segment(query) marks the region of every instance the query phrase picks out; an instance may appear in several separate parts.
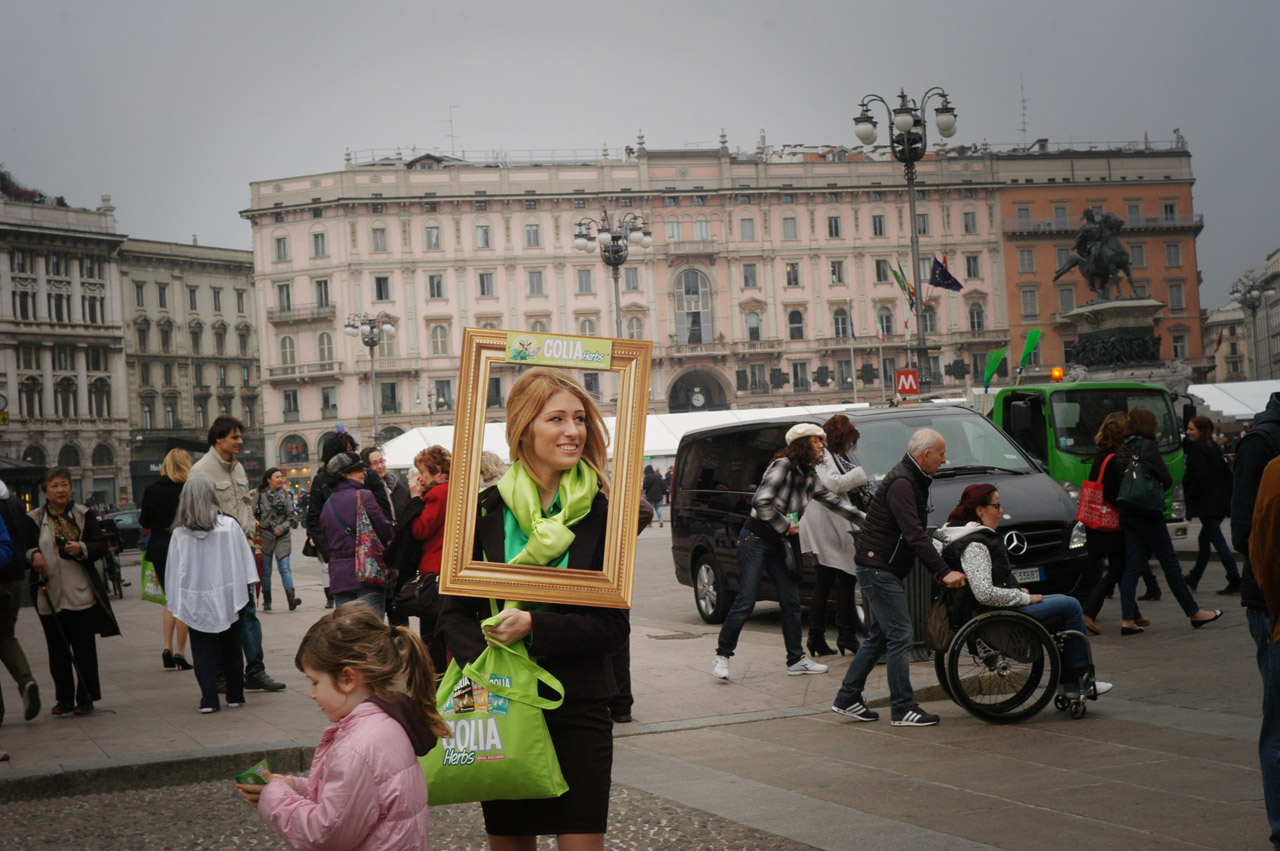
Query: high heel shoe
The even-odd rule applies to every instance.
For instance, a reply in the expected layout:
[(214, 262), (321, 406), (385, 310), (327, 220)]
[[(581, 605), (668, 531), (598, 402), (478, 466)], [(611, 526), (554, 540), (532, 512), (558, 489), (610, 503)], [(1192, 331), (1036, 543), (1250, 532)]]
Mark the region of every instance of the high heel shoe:
[(175, 662), (174, 655), (170, 649), (165, 648), (162, 653), (162, 664), (165, 669), (173, 669), (176, 667)]
[(835, 651), (826, 643), (824, 633), (810, 633), (806, 642), (806, 646), (810, 657), (814, 657), (835, 655)]
[(184, 655), (176, 652), (173, 656), (174, 663), (178, 670), (184, 671), (193, 670), (193, 665), (185, 659)]
[(852, 643), (847, 643), (843, 638), (837, 637), (837, 648), (842, 657), (847, 649), (852, 655), (856, 655), (861, 643), (855, 637), (848, 640)]

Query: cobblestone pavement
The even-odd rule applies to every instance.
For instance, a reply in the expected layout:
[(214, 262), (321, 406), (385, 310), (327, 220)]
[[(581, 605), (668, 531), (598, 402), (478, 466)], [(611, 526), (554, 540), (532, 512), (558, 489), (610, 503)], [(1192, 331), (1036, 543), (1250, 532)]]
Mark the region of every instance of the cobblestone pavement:
[[(216, 781), (188, 785), (0, 804), (0, 849), (109, 849), (123, 851), (158, 851), (162, 849), (289, 849), (241, 800), (230, 783)], [(801, 851), (812, 847), (742, 826), (728, 820), (615, 784), (611, 794), (610, 831), (606, 836), (605, 849), (693, 851), (735, 849), (746, 851)], [(478, 803), (433, 808), (431, 845), (441, 849), (482, 849), (487, 847)], [(555, 848), (554, 841), (546, 836), (539, 841), (539, 849)]]

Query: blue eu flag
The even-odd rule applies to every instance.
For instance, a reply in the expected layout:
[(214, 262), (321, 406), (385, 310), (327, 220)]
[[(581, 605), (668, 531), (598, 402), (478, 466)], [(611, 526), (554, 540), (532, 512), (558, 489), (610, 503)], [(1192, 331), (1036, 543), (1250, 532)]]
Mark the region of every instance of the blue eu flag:
[(954, 277), (944, 265), (935, 257), (933, 260), (930, 282), (931, 286), (945, 289), (956, 292), (962, 291), (963, 287)]

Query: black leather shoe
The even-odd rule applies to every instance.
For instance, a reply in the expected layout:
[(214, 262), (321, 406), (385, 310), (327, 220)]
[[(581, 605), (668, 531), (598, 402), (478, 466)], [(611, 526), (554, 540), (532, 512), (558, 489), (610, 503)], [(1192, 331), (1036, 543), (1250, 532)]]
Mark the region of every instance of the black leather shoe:
[(170, 649), (166, 648), (162, 651), (162, 664), (165, 669), (173, 669), (176, 667), (174, 659), (174, 655)]
[(244, 685), (245, 690), (264, 691), (273, 692), (286, 689), (286, 685), (272, 679), (269, 675), (264, 674), (258, 677), (246, 678)]
[(183, 655), (184, 654), (176, 653), (173, 656), (174, 663), (177, 668), (182, 671), (192, 670), (193, 666)]

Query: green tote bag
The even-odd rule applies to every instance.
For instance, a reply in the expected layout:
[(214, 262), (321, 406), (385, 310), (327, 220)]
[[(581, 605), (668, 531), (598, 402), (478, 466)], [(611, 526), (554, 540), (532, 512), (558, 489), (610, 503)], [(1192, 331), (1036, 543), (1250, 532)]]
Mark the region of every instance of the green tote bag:
[[(536, 799), (557, 797), (568, 791), (542, 711), (559, 707), (563, 701), (562, 683), (531, 660), (522, 640), (512, 647), (489, 645), (474, 662), (460, 668), (456, 659), (450, 662), (437, 692), (437, 707), (454, 734), (440, 741), (420, 761), (426, 777), (431, 805), (505, 799)], [(538, 696), (538, 682), (542, 682), (559, 695), (554, 701)], [(493, 616), (482, 623), (488, 626), (498, 625), (502, 619)]]
[(165, 605), (166, 603), (165, 591), (158, 578), (153, 564), (144, 551), (141, 562), (141, 572), (142, 600)]

